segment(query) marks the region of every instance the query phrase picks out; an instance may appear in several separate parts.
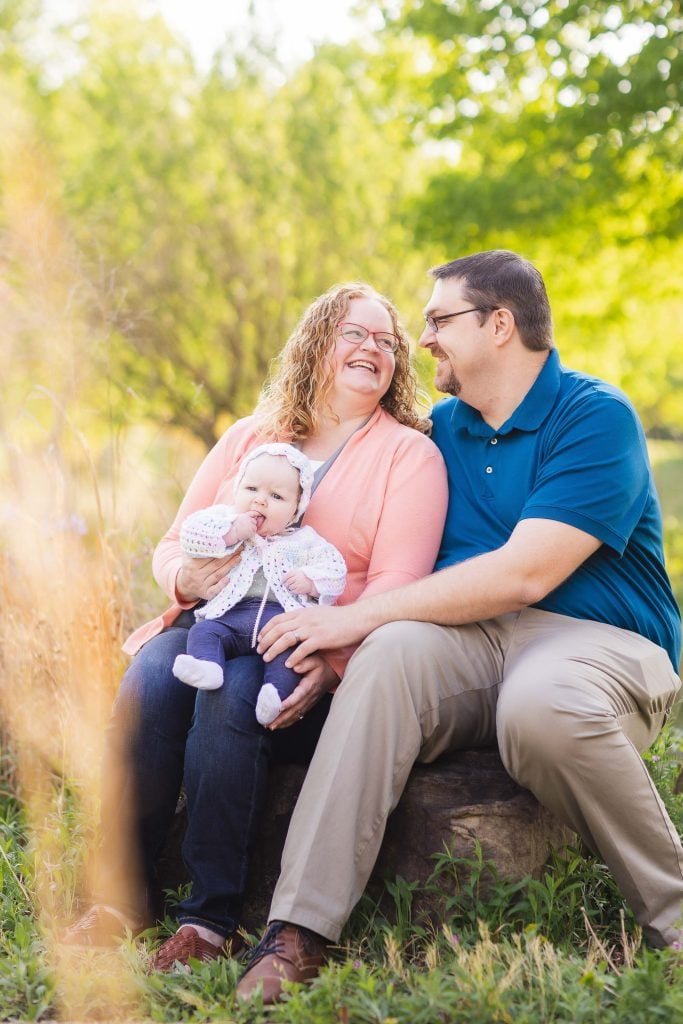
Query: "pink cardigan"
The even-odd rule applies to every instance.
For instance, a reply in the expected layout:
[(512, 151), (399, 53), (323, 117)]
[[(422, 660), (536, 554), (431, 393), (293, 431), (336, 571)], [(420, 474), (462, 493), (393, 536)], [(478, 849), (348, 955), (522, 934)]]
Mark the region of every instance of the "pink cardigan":
[[(346, 588), (337, 603), (341, 605), (403, 585), (433, 571), (445, 520), (447, 500), (447, 478), (442, 456), (432, 441), (419, 432), (402, 425), (379, 407), (368, 422), (351, 437), (314, 493), (303, 520), (337, 548), (345, 558), (348, 571)], [(174, 603), (160, 616), (136, 630), (123, 645), (126, 652), (134, 655), (143, 644), (169, 626), (183, 609), (192, 607), (195, 602), (179, 602), (174, 585), (181, 566), (180, 525), (190, 513), (215, 503), (231, 504), (233, 482), (241, 458), (264, 438), (256, 436), (253, 416), (232, 425), (202, 462), (185, 495), (172, 526), (158, 544), (153, 557), (153, 576)], [(340, 676), (355, 647), (328, 653), (326, 659)]]

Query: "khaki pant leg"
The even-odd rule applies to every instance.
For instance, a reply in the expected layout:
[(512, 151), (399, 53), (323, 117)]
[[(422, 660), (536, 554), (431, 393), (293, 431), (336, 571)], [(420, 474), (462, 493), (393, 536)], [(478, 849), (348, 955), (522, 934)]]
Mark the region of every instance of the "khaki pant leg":
[(415, 759), (431, 760), (449, 747), (482, 745), (495, 742), (495, 706), (503, 662), (499, 633), (510, 630), (515, 615), (507, 626), (488, 624), (449, 628), (414, 622), (396, 622), (373, 632), (353, 657), (333, 702), (292, 818), (282, 859), (282, 872), (274, 894), (270, 917), (307, 927), (336, 942), (352, 908), (362, 894), (378, 854), (389, 814), (398, 802)]
[(674, 924), (681, 916), (683, 893), (683, 848), (639, 753), (656, 739), (680, 684), (663, 649), (632, 632), (530, 609), (521, 615), (508, 653), (498, 707), (498, 736), (502, 757), (510, 774), (581, 835), (607, 865), (651, 944), (662, 947), (682, 937)]

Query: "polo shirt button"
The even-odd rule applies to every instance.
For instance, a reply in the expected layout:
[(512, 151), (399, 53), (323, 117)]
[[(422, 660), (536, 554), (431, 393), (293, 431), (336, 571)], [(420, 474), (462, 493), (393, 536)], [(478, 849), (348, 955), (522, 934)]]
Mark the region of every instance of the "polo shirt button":
[(486, 471), (487, 474), (491, 474), (493, 472), (493, 468), (491, 466), (487, 466), (485, 471)]
[(496, 445), (498, 443), (498, 439), (497, 437), (493, 437), (490, 441), (491, 446), (492, 445)]

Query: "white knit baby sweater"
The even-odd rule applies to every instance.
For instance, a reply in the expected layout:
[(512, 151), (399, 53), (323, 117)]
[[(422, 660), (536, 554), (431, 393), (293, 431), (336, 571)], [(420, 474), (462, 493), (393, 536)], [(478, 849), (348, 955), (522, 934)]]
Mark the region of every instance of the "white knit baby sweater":
[(249, 589), (258, 569), (262, 568), (270, 590), (286, 612), (307, 605), (311, 599), (305, 595), (292, 594), (281, 581), (290, 571), (301, 570), (315, 585), (319, 593), (319, 604), (332, 604), (344, 590), (346, 579), (346, 566), (341, 555), (333, 545), (326, 541), (313, 529), (307, 526), (270, 537), (263, 538), (256, 534), (248, 540), (232, 545), (226, 545), (224, 538), (238, 513), (232, 506), (217, 505), (192, 513), (181, 525), (180, 540), (183, 552), (191, 557), (220, 558), (242, 548), (240, 560), (230, 571), (225, 587), (204, 606), (195, 611), (196, 619), (219, 617), (241, 600)]

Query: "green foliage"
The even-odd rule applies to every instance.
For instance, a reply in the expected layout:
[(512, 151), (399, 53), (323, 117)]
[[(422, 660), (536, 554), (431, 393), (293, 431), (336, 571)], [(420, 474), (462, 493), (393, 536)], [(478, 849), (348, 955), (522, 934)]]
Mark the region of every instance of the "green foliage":
[(628, 195), (634, 186), (645, 196), (655, 176), (672, 172), (679, 186), (668, 197), (650, 196), (666, 234), (680, 229), (682, 205), (679, 159), (683, 23), (677, 3), (634, 0), (619, 7), (607, 0), (589, 5), (575, 0), (533, 0), (521, 3), (501, 3), (482, 0), (444, 4), (434, 0), (383, 4), (391, 31), (422, 54), (430, 83), (429, 108), (415, 116), (428, 119), (437, 138), (457, 138), (466, 150), (462, 176), (454, 175), (454, 187), (468, 179), (468, 216), (480, 212), (488, 225), (497, 199), (506, 195), (505, 216), (508, 227), (527, 230), (531, 219), (536, 230), (556, 229), (556, 219), (580, 211), (601, 213), (606, 192), (614, 202), (616, 189)]
[(0, 990), (1, 994), (0, 1013), (4, 1018), (9, 1012), (27, 1020), (36, 1020), (46, 1012), (50, 1006), (53, 990), (32, 916), (32, 900), (24, 882), (30, 876), (30, 861), (25, 846), (25, 825), (17, 805), (11, 794), (3, 794), (0, 798), (0, 922)]
[[(190, 1021), (232, 1020), (240, 1024), (327, 1024), (331, 1021), (375, 1024), (408, 1020), (430, 1024), (440, 1021), (486, 1024), (496, 1022), (622, 1024), (677, 1019), (683, 1009), (683, 965), (675, 953), (635, 950), (632, 921), (622, 934), (620, 897), (601, 866), (571, 850), (550, 860), (542, 878), (511, 882), (498, 878), (479, 850), (470, 861), (438, 855), (433, 876), (423, 889), (398, 877), (387, 884), (388, 913), (367, 897), (356, 910), (337, 955), (315, 984), (306, 990), (293, 985), (287, 1002), (266, 1011), (257, 1001), (246, 1007), (235, 1004), (234, 989), (242, 967), (233, 960), (194, 965), (191, 973), (145, 974), (154, 933), (142, 944), (125, 943), (116, 951), (58, 951), (50, 958), (33, 914), (36, 870), (16, 796), (6, 792), (1, 799), (0, 895), (3, 925), (0, 934), (0, 1016), (24, 1020), (52, 1018), (57, 1007), (67, 1006), (80, 1019)], [(46, 826), (57, 833), (67, 828), (74, 836), (74, 858), (83, 842), (71, 799), (59, 799)], [(666, 734), (652, 751), (657, 783), (669, 800), (671, 736)], [(593, 934), (584, 927), (584, 908)], [(428, 898), (429, 914), (419, 908)], [(59, 884), (74, 885), (65, 875)]]
[(683, 607), (683, 453), (678, 445), (668, 442), (651, 442), (649, 447), (658, 491), (663, 511), (665, 538), (665, 550), (668, 571), (672, 580), (679, 607)]
[(14, 0), (2, 10), (0, 72), (6, 127), (0, 146), (0, 241), (9, 290), (3, 297), (8, 399), (1, 416), (46, 424), (60, 415), (33, 401), (36, 384), (45, 387), (90, 436), (146, 419), (188, 430), (207, 447), (231, 420), (250, 411), (268, 368), (308, 301), (337, 280), (364, 278), (390, 293), (417, 329), (427, 266), (476, 248), (510, 246), (534, 258), (548, 280), (563, 360), (621, 385), (633, 397), (649, 432), (669, 438), (683, 432), (680, 359), (683, 286), (674, 269), (681, 263), (681, 18), (673, 1), (588, 4), (558, 0), (498, 3), (383, 2), (386, 30), (364, 43), (319, 46), (310, 61), (286, 72), (256, 33), (218, 52), (209, 74), (200, 73), (185, 45), (139, 2), (96, 4), (38, 49), (30, 46), (41, 5)]
[(540, 878), (525, 877), (519, 880), (501, 879), (493, 862), (486, 861), (478, 843), (473, 858), (456, 858), (448, 851), (434, 855), (435, 869), (423, 888), (399, 878), (385, 881), (386, 893), (377, 900), (366, 894), (354, 913), (345, 937), (350, 947), (356, 943), (374, 958), (381, 958), (389, 936), (406, 957), (420, 961), (426, 946), (442, 933), (451, 944), (474, 948), (480, 940), (482, 927), (499, 942), (523, 933), (540, 935), (558, 948), (570, 948), (584, 955), (588, 954), (591, 940), (586, 923), (605, 948), (620, 947), (624, 935), (633, 936), (637, 931), (632, 915), (625, 909), (622, 897), (604, 865), (572, 848), (552, 853)]
[(673, 720), (664, 728), (653, 745), (644, 755), (644, 759), (675, 827), (679, 833), (683, 835), (683, 792), (678, 792), (676, 784), (683, 764), (683, 749), (680, 725), (672, 715)]
[(507, 247), (521, 251), (538, 263), (549, 285), (559, 346), (565, 362), (621, 385), (634, 400), (649, 432), (678, 437), (683, 430), (680, 359), (683, 286), (670, 269), (682, 261), (683, 174), (680, 163), (683, 24), (678, 3), (632, 0), (627, 4), (548, 0), (503, 3), (480, 0), (449, 3), (383, 2), (389, 40), (420, 73), (405, 108), (414, 125), (416, 141), (429, 137), (437, 158), (428, 185), (409, 203), (410, 217), (420, 247), (436, 249), (434, 262), (477, 249)]
[(476, 934), (479, 922), (484, 922), (495, 935), (532, 928), (557, 945), (572, 939), (578, 948), (586, 942), (585, 912), (596, 932), (601, 935), (608, 933), (611, 942), (616, 941), (620, 932), (623, 901), (605, 866), (571, 848), (552, 855), (540, 880), (528, 877), (518, 881), (499, 879), (494, 864), (485, 861), (478, 846), (474, 859), (454, 861), (448, 854), (437, 855), (435, 871), (427, 884), (427, 890), (434, 893), (447, 892), (440, 917), (458, 934)]
[[(415, 179), (409, 176), (409, 136), (399, 122), (387, 123), (378, 84), (367, 74), (367, 59), (359, 48), (329, 46), (284, 80), (274, 55), (252, 38), (243, 49), (220, 51), (208, 76), (199, 74), (186, 50), (160, 19), (143, 17), (134, 4), (124, 8), (96, 4), (70, 41), (73, 72), (38, 101), (32, 132), (42, 137), (57, 190), (55, 216), (65, 218), (70, 249), (66, 258), (71, 282), (62, 304), (78, 299), (90, 364), (103, 385), (90, 395), (116, 424), (146, 417), (184, 428), (210, 446), (229, 420), (250, 412), (269, 366), (309, 301), (338, 280), (368, 278), (378, 287), (405, 294), (423, 268), (405, 226), (394, 215)], [(16, 254), (17, 286), (26, 289), (23, 249)]]

